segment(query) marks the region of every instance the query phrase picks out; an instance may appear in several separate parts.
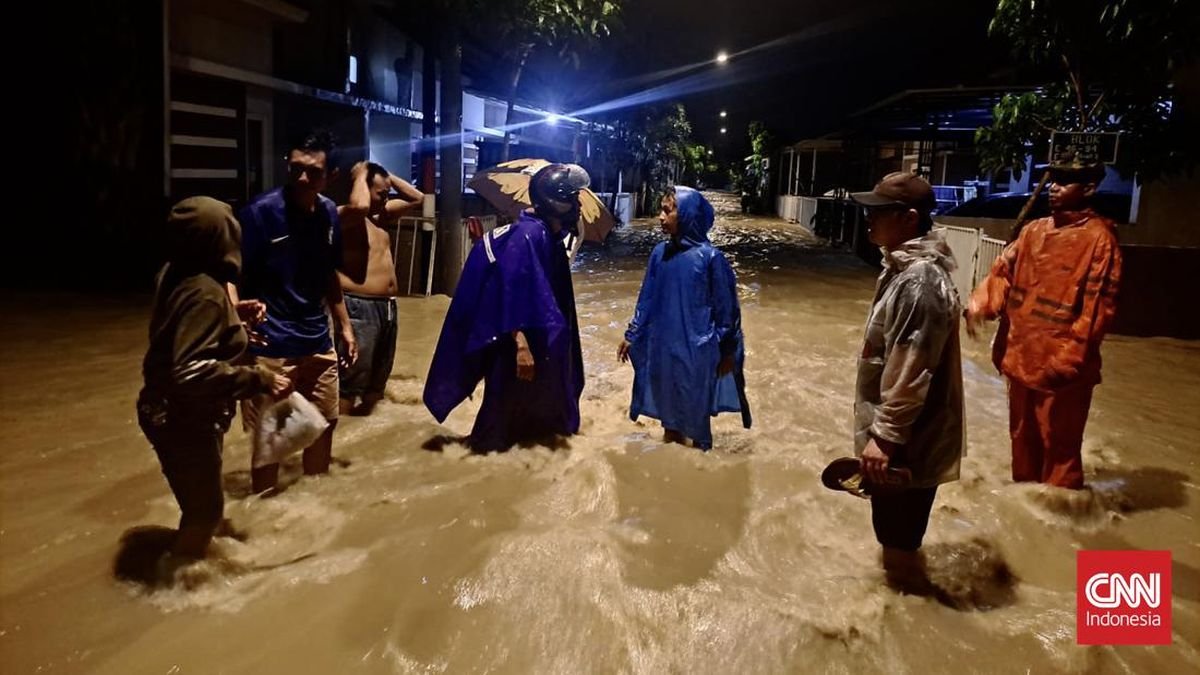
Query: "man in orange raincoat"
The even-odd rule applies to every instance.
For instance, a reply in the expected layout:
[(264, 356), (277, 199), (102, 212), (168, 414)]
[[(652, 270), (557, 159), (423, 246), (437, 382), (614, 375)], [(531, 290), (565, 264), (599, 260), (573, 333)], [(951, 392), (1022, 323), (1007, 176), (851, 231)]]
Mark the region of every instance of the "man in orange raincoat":
[(1014, 481), (1036, 481), (1073, 490), (1084, 487), (1081, 453), (1082, 437), (1095, 385), (1101, 381), (1100, 344), (1113, 319), (1121, 268), (1121, 256), (1112, 222), (1090, 209), (1090, 200), (1104, 174), (1103, 165), (1085, 165), (1075, 161), (1050, 166), (1049, 200), (1052, 216), (1030, 222), (996, 260), (987, 278), (974, 291), (965, 314), (968, 333), (974, 336), (982, 320), (1001, 319), (993, 347), (993, 363), (1009, 379), (1010, 425), (1013, 457), (1012, 472)]

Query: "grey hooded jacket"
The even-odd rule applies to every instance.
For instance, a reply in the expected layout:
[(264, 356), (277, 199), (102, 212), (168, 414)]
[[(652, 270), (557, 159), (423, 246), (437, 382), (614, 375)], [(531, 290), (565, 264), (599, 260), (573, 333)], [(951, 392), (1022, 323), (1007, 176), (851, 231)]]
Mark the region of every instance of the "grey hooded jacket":
[(906, 466), (913, 472), (913, 487), (930, 487), (958, 479), (961, 456), (966, 453), (962, 378), (958, 329), (961, 306), (951, 275), (956, 264), (942, 234), (936, 230), (884, 254), (884, 268), (877, 281), (875, 297), (866, 326), (863, 349), (858, 362), (855, 407), (855, 452), (860, 455), (872, 436), (904, 446), (891, 460), (891, 466)]

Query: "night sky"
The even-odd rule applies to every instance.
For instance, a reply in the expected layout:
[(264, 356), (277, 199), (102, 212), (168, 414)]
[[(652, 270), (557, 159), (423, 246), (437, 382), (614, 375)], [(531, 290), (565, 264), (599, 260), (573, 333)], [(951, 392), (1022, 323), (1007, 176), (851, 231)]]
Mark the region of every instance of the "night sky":
[[(714, 146), (722, 163), (742, 158), (750, 148), (745, 133), (750, 120), (763, 120), (782, 143), (836, 131), (853, 112), (906, 88), (1012, 82), (1005, 46), (985, 35), (996, 0), (910, 0), (906, 3), (855, 0), (626, 0), (623, 25), (584, 57), (580, 71), (564, 66), (551, 51), (535, 56), (518, 98), (570, 113), (642, 92), (657, 92), (662, 103), (679, 100), (688, 107), (696, 141)], [(103, 283), (116, 278), (145, 282), (154, 272), (142, 263), (154, 259), (138, 252), (166, 209), (161, 193), (161, 147), (153, 143), (127, 143), (122, 155), (115, 154), (122, 138), (156, 138), (161, 75), (160, 46), (161, 17), (154, 12), (132, 11), (118, 0), (106, 0), (63, 16), (49, 5), (40, 8), (48, 17), (31, 23), (48, 31), (37, 43), (56, 44), (52, 50), (27, 50), (15, 73), (41, 133), (16, 130), (14, 213), (17, 261), (3, 269), (3, 285), (41, 287)], [(504, 74), (494, 58), (501, 45), (467, 44), (466, 74), (488, 93), (504, 95)], [(68, 215), (49, 221), (64, 232), (48, 266), (47, 208), (70, 204)], [(720, 49), (733, 55), (728, 65), (718, 68), (711, 62)], [(726, 137), (718, 134), (720, 109), (728, 110)]]
[[(554, 101), (568, 110), (577, 110), (649, 87), (683, 79), (706, 90), (673, 96), (686, 105), (699, 142), (720, 142), (718, 111), (727, 109), (725, 150), (740, 153), (749, 121), (762, 120), (786, 143), (836, 130), (845, 116), (905, 88), (979, 85), (1010, 80), (1005, 45), (987, 36), (987, 26), (995, 7), (995, 0), (881, 2), (856, 0), (735, 0), (727, 2), (684, 0), (628, 0), (624, 12), (624, 27), (587, 57), (581, 72), (566, 70), (551, 56), (538, 59), (521, 94), (530, 98)], [(713, 59), (720, 49), (735, 55), (725, 66), (706, 65), (671, 78), (648, 80), (639, 76)]]

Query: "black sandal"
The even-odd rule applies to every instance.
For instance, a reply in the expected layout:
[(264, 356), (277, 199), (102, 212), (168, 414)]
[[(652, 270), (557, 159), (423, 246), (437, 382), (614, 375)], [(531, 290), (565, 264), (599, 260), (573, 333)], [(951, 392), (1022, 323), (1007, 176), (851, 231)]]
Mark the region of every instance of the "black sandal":
[(846, 457), (833, 460), (822, 472), (821, 481), (827, 489), (842, 491), (867, 500), (872, 495), (906, 487), (912, 480), (911, 472), (908, 468), (888, 467), (886, 474), (887, 478), (882, 485), (871, 482), (862, 472), (859, 458)]

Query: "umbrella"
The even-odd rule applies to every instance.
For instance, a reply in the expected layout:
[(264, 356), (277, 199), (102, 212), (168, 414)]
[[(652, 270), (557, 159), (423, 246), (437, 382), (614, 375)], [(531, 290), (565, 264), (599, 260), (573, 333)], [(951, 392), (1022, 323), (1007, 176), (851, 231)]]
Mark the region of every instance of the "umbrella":
[[(532, 206), (529, 189), (532, 176), (551, 162), (540, 159), (519, 159), (503, 163), (475, 174), (467, 185), (495, 207), (515, 219), (524, 210)], [(598, 197), (590, 190), (586, 188), (579, 193), (580, 207), (579, 229), (585, 241), (602, 242), (615, 226), (615, 219)]]

